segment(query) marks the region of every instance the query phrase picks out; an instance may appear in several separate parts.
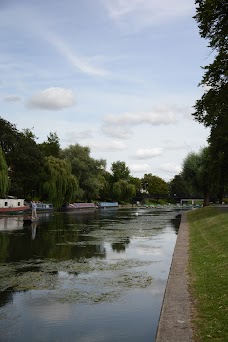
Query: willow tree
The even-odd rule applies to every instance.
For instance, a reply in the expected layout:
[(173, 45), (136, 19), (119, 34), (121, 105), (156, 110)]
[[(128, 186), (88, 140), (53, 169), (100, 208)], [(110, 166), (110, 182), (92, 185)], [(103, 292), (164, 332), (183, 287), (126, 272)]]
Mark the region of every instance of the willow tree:
[(8, 180), (8, 168), (3, 151), (2, 150), (1, 145), (0, 147), (0, 197), (5, 197), (7, 192), (9, 183)]
[(81, 199), (90, 201), (90, 200), (98, 198), (100, 193), (104, 186), (103, 182), (104, 180), (103, 176), (103, 172), (106, 166), (106, 161), (101, 159), (97, 160), (90, 156), (90, 148), (88, 147), (81, 146), (78, 144), (74, 144), (76, 145), (71, 145), (67, 148), (61, 151), (61, 156), (63, 159), (67, 159), (70, 163), (72, 167), (72, 174), (76, 176), (78, 180), (81, 191)]
[(43, 186), (43, 189), (50, 201), (56, 206), (60, 206), (64, 203), (73, 201), (77, 197), (79, 189), (78, 180), (71, 172), (72, 171), (70, 163), (66, 160), (59, 159), (51, 156), (45, 158), (45, 165), (46, 179)]
[(128, 181), (124, 180), (119, 180), (119, 181), (114, 183), (112, 189), (112, 198), (118, 201), (131, 201), (134, 196), (135, 198), (136, 193), (136, 189), (134, 185), (133, 184), (129, 184)]

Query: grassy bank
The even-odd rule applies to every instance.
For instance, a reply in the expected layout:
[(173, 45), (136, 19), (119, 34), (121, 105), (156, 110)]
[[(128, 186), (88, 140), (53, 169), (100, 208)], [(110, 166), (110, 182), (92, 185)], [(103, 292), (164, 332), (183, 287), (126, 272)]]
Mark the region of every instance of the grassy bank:
[(191, 292), (195, 309), (193, 315), (195, 338), (196, 342), (215, 341), (228, 341), (228, 210), (217, 209), (212, 207), (208, 207), (188, 213), (188, 221), (190, 225), (190, 258), (189, 267)]

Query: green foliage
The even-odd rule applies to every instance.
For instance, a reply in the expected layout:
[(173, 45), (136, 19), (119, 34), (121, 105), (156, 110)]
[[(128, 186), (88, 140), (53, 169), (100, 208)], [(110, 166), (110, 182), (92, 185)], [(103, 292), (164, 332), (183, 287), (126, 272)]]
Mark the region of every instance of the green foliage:
[(204, 200), (204, 205), (209, 205), (209, 196), (212, 191), (216, 186), (214, 179), (212, 170), (213, 166), (213, 162), (211, 158), (210, 150), (209, 148), (205, 148), (200, 150), (198, 154), (193, 152), (189, 153), (185, 159), (183, 163), (183, 167), (182, 176), (183, 179), (188, 185), (189, 190), (192, 196), (204, 196), (205, 202)]
[(40, 149), (44, 155), (45, 157), (52, 156), (58, 158), (60, 155), (60, 150), (59, 136), (58, 138), (56, 131), (55, 133), (51, 133), (51, 131), (48, 137), (47, 136), (47, 141), (39, 145)]
[(9, 183), (8, 178), (8, 167), (5, 160), (4, 154), (0, 145), (0, 197), (5, 197), (7, 193)]
[(168, 195), (169, 191), (168, 184), (161, 178), (150, 173), (151, 174), (145, 174), (143, 180), (142, 178), (142, 183), (146, 188), (150, 195), (156, 195), (156, 197), (162, 196), (164, 195)]
[(3, 151), (5, 155), (6, 162), (9, 167), (10, 187), (9, 192), (13, 195), (20, 197), (25, 197), (31, 194), (32, 188), (36, 194), (39, 187), (40, 175), (42, 172), (44, 161), (37, 145), (34, 139), (33, 133), (29, 130), (24, 130), (22, 133), (18, 131), (15, 126), (4, 120), (0, 118), (0, 124), (1, 128), (0, 133), (0, 142)]
[(118, 162), (113, 162), (111, 168), (113, 178), (113, 182), (118, 182), (120, 180), (129, 180), (130, 175), (130, 171), (128, 167), (126, 166), (125, 162), (117, 161)]
[(136, 190), (134, 185), (129, 183), (125, 180), (118, 180), (120, 181), (116, 182), (113, 184), (112, 193), (114, 200), (121, 201), (131, 201), (131, 200), (136, 194)]
[(45, 164), (45, 169), (47, 178), (43, 185), (43, 189), (47, 195), (50, 201), (56, 206), (60, 206), (66, 202), (70, 202), (75, 199), (79, 192), (79, 188), (77, 178), (71, 174), (71, 166), (68, 161), (59, 159), (52, 156), (49, 157), (46, 157)]
[(71, 145), (67, 148), (61, 151), (61, 156), (69, 161), (72, 167), (72, 172), (78, 179), (81, 190), (80, 194), (80, 198), (86, 200), (90, 200), (94, 198), (98, 198), (100, 189), (103, 189), (104, 185), (103, 180), (104, 182), (104, 170), (106, 166), (105, 160), (97, 160), (91, 157), (90, 156), (90, 149), (87, 147), (83, 147), (78, 144), (74, 145)]
[(189, 197), (190, 195), (188, 185), (186, 181), (183, 178), (182, 174), (178, 174), (180, 175), (175, 175), (173, 179), (171, 180), (169, 185), (170, 187), (170, 191), (171, 195), (174, 195), (178, 198), (185, 197)]
[(227, 1), (221, 0), (196, 0), (196, 15), (194, 17), (198, 24), (201, 37), (207, 39), (209, 43), (209, 47), (213, 49), (215, 56), (214, 61), (204, 68), (205, 72), (200, 85), (206, 86), (205, 91), (201, 98), (196, 101), (194, 115), (195, 119), (206, 126), (211, 128), (209, 139), (209, 143), (211, 148), (211, 153), (215, 162), (217, 159), (216, 172), (214, 176), (220, 189), (220, 197), (222, 198), (224, 187), (228, 182), (228, 133), (228, 81), (228, 60), (227, 56), (228, 46), (228, 20)]

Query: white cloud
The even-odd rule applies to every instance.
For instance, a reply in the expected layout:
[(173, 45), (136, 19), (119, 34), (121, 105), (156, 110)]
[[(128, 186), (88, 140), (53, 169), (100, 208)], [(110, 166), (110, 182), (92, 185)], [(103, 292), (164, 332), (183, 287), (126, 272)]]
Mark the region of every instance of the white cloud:
[(94, 57), (77, 56), (69, 46), (58, 37), (52, 33), (45, 31), (47, 32), (43, 32), (43, 38), (47, 40), (50, 43), (70, 62), (72, 66), (79, 70), (81, 72), (88, 75), (94, 76), (98, 76), (102, 77), (106, 76), (110, 73), (109, 72), (103, 68), (96, 66), (93, 65), (93, 61), (98, 58)]
[(135, 30), (140, 30), (146, 27), (167, 21), (170, 18), (174, 18), (187, 15), (192, 15), (194, 8), (194, 2), (187, 0), (162, 0), (164, 1), (156, 0), (101, 0), (104, 6), (107, 10), (108, 14), (116, 23), (121, 24), (125, 27), (130, 27)]
[(65, 144), (73, 144), (77, 143), (82, 140), (91, 139), (92, 137), (92, 130), (86, 130), (78, 132), (68, 130), (67, 128), (66, 130), (65, 137), (62, 138), (62, 142)]
[(141, 159), (148, 159), (159, 156), (162, 154), (163, 150), (160, 148), (153, 148), (149, 149), (138, 149), (135, 154), (134, 158)]
[(153, 111), (149, 112), (129, 113), (125, 113), (121, 115), (109, 115), (104, 118), (104, 122), (107, 124), (118, 125), (123, 125), (134, 126), (142, 124), (149, 124), (154, 126), (163, 125), (168, 125), (176, 123), (177, 120), (174, 112), (170, 110), (163, 108), (158, 108)]
[(130, 169), (132, 173), (150, 173), (151, 171), (151, 167), (150, 165), (145, 163), (146, 164), (133, 164), (129, 166), (129, 170)]
[(101, 130), (104, 135), (111, 137), (113, 137), (121, 139), (129, 139), (131, 137), (131, 133), (130, 129), (124, 128), (126, 127), (114, 126), (110, 125), (110, 126), (106, 124), (101, 127)]
[(99, 143), (94, 143), (94, 142), (90, 144), (91, 149), (93, 149), (97, 151), (104, 152), (114, 152), (124, 150), (128, 149), (127, 148), (126, 144), (123, 143), (123, 142), (115, 140), (112, 140), (114, 141)]
[(61, 110), (68, 107), (72, 107), (75, 103), (75, 98), (73, 92), (71, 91), (73, 90), (56, 87), (51, 87), (33, 95), (27, 104), (29, 108), (37, 108), (45, 110)]
[(162, 171), (168, 172), (170, 174), (178, 174), (180, 173), (182, 169), (180, 165), (178, 165), (171, 163), (165, 163), (161, 165), (160, 165), (159, 169)]

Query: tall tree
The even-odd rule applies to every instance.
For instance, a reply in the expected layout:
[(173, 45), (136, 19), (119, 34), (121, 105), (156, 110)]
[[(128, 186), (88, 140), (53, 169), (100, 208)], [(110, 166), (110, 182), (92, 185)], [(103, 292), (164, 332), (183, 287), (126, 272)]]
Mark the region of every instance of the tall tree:
[(209, 140), (211, 147), (211, 153), (213, 153), (213, 157), (217, 162), (217, 181), (220, 188), (221, 198), (224, 186), (228, 183), (228, 132), (228, 60), (227, 56), (228, 48), (228, 21), (227, 0), (196, 0), (196, 14), (194, 18), (197, 21), (201, 37), (207, 39), (209, 47), (213, 50), (215, 57), (212, 63), (204, 67), (205, 72), (200, 85), (204, 86), (206, 90), (200, 99), (196, 101), (194, 117), (198, 121), (211, 129)]
[(0, 197), (5, 197), (7, 193), (9, 181), (8, 183), (8, 168), (7, 163), (6, 163), (4, 154), (0, 145)]
[(44, 160), (36, 143), (33, 133), (28, 129), (26, 129), (21, 132), (18, 131), (15, 126), (0, 117), (0, 144), (5, 155), (6, 161), (10, 171), (9, 173), (10, 181), (10, 194), (20, 197), (28, 197), (33, 189), (36, 194), (38, 191), (40, 179), (40, 174), (42, 171)]
[(66, 160), (59, 159), (52, 156), (48, 156), (50, 157), (46, 157), (45, 164), (45, 169), (46, 179), (43, 186), (43, 192), (47, 194), (48, 199), (56, 206), (60, 206), (66, 202), (70, 202), (75, 199), (78, 195), (80, 190), (78, 185), (78, 181), (76, 177), (72, 175), (71, 171), (71, 167), (70, 163)]
[(61, 156), (69, 161), (72, 167), (72, 172), (77, 178), (79, 182), (79, 185), (82, 191), (81, 199), (90, 201), (91, 199), (95, 199), (99, 197), (99, 193), (103, 186), (103, 171), (106, 166), (105, 160), (96, 160), (90, 156), (90, 151), (89, 147), (83, 147), (78, 144), (74, 144), (76, 145), (71, 145), (67, 148), (61, 151)]
[(117, 161), (112, 163), (111, 168), (113, 178), (113, 182), (116, 182), (120, 180), (129, 180), (130, 175), (130, 171), (128, 167), (126, 166), (125, 162)]
[(163, 179), (150, 173), (151, 174), (145, 174), (143, 179), (142, 182), (145, 186), (150, 195), (154, 196), (157, 198), (162, 197), (166, 195), (168, 195), (169, 192), (168, 185)]
[(214, 180), (212, 169), (213, 165), (211, 158), (210, 151), (209, 147), (203, 149), (198, 153), (192, 152), (188, 154), (183, 163), (183, 167), (182, 176), (183, 180), (188, 184), (188, 189), (190, 189), (191, 194), (193, 197), (204, 196), (204, 206), (208, 205), (210, 196), (215, 187), (216, 183)]
[(47, 141), (44, 142), (39, 145), (40, 148), (43, 153), (46, 157), (51, 156), (58, 158), (60, 155), (60, 149), (61, 151), (60, 145), (59, 138), (56, 132), (52, 133), (51, 131), (48, 137), (47, 135)]

